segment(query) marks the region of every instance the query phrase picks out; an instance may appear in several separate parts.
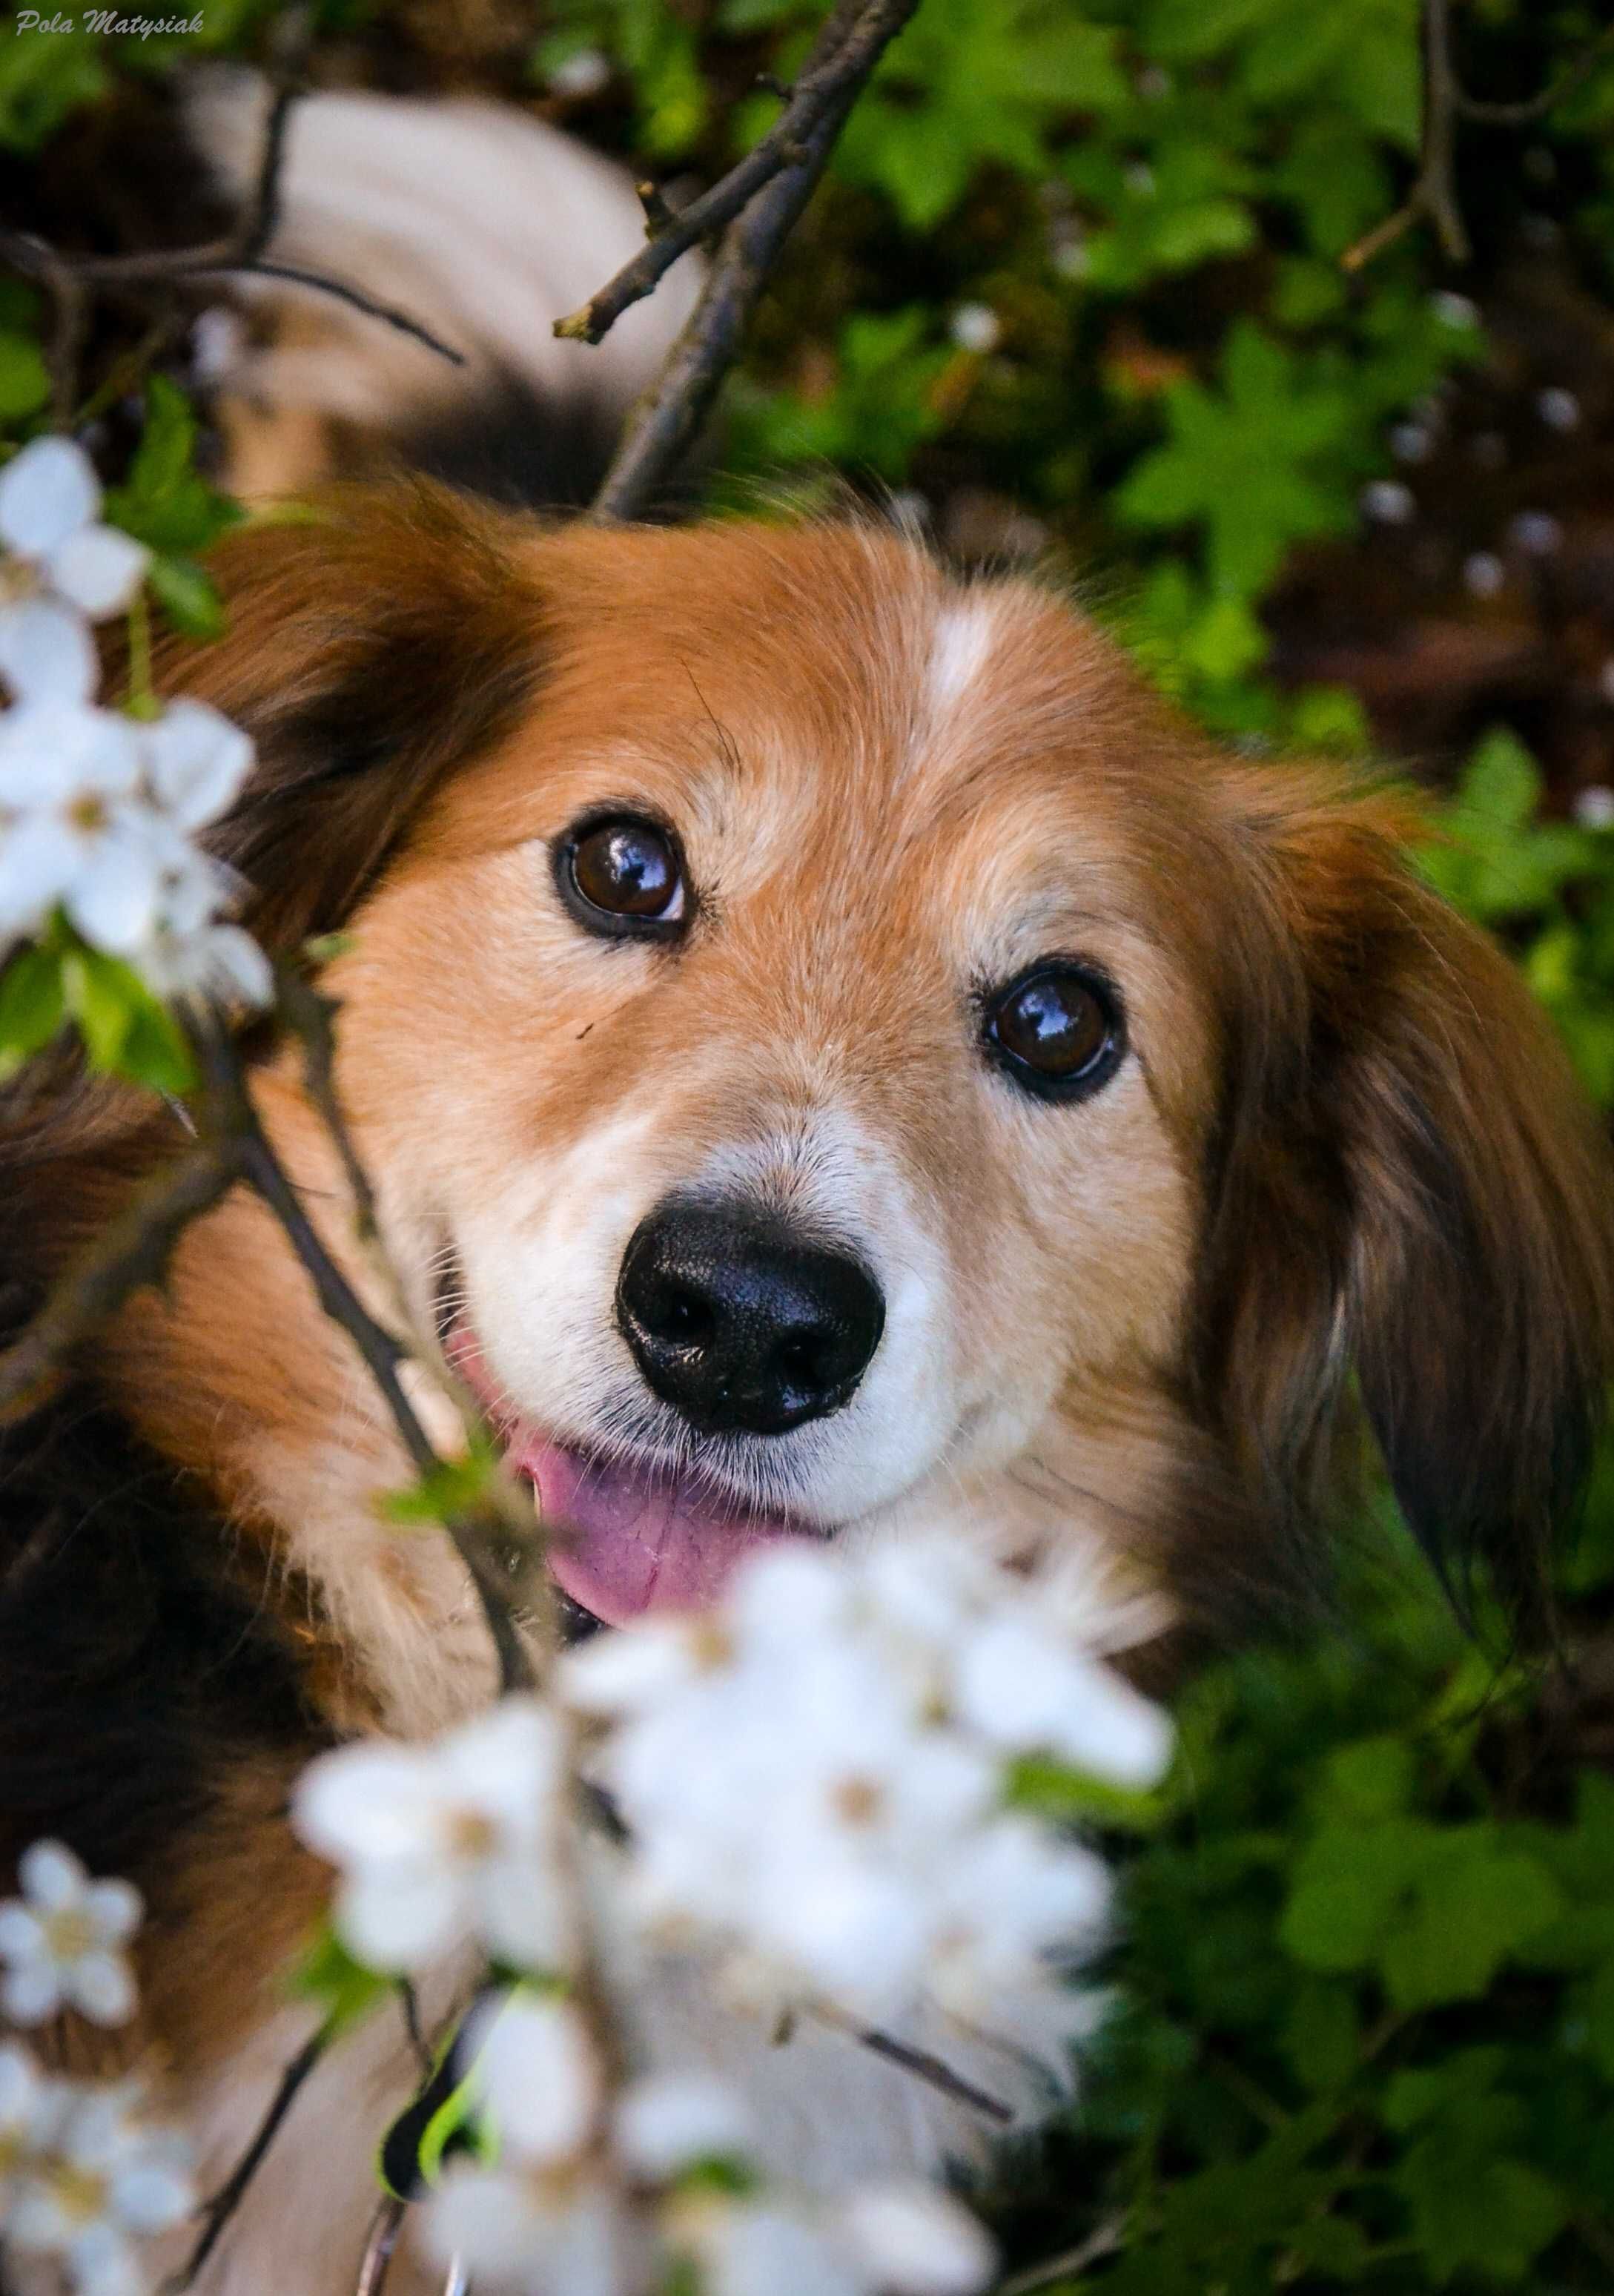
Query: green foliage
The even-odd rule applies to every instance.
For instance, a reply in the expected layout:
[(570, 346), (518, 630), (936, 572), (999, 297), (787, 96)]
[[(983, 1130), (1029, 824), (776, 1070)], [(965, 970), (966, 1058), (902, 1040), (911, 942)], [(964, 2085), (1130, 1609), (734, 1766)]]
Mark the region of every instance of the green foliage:
[(209, 483), (194, 466), (198, 423), (185, 395), (161, 375), (152, 375), (146, 384), (144, 425), (123, 484), (108, 490), (105, 515), (151, 548), (154, 554), (150, 577), (152, 591), (176, 627), (184, 635), (204, 639), (218, 636), (225, 627), (222, 607), (212, 581), (193, 557), (242, 519), (240, 506)]
[(70, 1022), (77, 1028), (91, 1067), (169, 1094), (184, 1093), (194, 1081), (193, 1064), (183, 1035), (170, 1013), (130, 966), (86, 944), (60, 916), (38, 944), (18, 948), (0, 972), (0, 1083), (15, 1074), (25, 1060), (47, 1046)]
[(324, 1923), (289, 1976), (286, 1988), (292, 1999), (312, 2003), (323, 2012), (326, 2040), (335, 2040), (364, 2021), (392, 1991), (389, 1982), (353, 1959), (328, 1921)]
[(1589, 1088), (1603, 1105), (1614, 1105), (1614, 831), (1539, 819), (1542, 789), (1540, 769), (1514, 735), (1498, 727), (1481, 742), (1441, 823), (1446, 840), (1425, 850), (1422, 865), (1439, 889), (1483, 923), (1507, 932), (1520, 951), (1527, 977), (1554, 1018)]
[(1602, 2287), (1614, 2185), (1614, 1782), (1588, 1769), (1551, 1818), (1521, 1808), (1495, 1784), (1498, 1748), (1525, 1724), (1537, 1685), (1519, 1669), (1495, 1680), (1450, 1620), (1405, 1584), (1363, 1595), (1356, 1642), (1246, 1654), (1204, 1677), (1185, 1704), (1179, 1816), (1135, 1855), (1127, 1879), (1118, 2006), (1102, 2036), (1078, 2111), (1069, 2183), (1095, 2224), (1121, 2216), (1127, 2236), (1114, 2259), (1070, 2285), (1133, 2296), (1358, 2287), (1394, 2292), (1514, 2284)]

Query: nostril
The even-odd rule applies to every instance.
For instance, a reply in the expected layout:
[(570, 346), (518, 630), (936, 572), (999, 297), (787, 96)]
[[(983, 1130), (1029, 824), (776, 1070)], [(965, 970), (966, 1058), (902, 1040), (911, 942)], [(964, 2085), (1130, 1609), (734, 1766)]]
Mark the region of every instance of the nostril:
[(710, 1302), (687, 1285), (670, 1285), (641, 1318), (653, 1334), (688, 1348), (709, 1345), (715, 1332), (716, 1320)]

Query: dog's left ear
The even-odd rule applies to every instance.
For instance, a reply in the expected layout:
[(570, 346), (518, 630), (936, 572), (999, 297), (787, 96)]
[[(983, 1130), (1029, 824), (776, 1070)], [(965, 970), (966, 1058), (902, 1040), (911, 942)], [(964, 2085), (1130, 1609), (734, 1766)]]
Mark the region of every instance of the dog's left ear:
[(1348, 794), (1323, 778), (1280, 769), (1232, 780), (1240, 851), (1252, 864), (1230, 947), (1225, 1117), (1212, 1177), (1200, 1365), (1214, 1411), (1272, 1513), (1296, 1527), (1323, 1506), (1352, 1373), (1405, 1517), (1454, 1592), (1482, 1562), (1503, 1591), (1527, 1601), (1541, 1587), (1550, 1535), (1572, 1507), (1585, 1477), (1614, 1357), (1614, 1171), (1605, 1138), (1542, 1013), (1499, 950), (1430, 891), (1406, 861), (1404, 837), (1416, 817), (1398, 801)]
[(479, 505), (418, 480), (332, 488), (303, 523), (244, 529), (224, 541), (211, 560), (230, 618), (226, 635), (203, 649), (172, 647), (158, 663), (160, 688), (193, 693), (219, 708), (253, 735), (258, 757), (246, 789), (208, 840), (245, 879), (242, 920), (274, 955), (291, 955), (306, 937), (340, 927), (439, 780), (509, 732), (535, 695), (545, 666), (545, 611), (533, 564), (542, 545), (537, 522)]

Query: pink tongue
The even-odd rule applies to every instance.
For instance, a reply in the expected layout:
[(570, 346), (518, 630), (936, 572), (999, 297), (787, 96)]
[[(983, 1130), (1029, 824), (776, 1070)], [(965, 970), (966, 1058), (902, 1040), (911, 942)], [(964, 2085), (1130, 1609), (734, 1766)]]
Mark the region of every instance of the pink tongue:
[(475, 1339), (462, 1327), (448, 1340), (448, 1351), (461, 1374), (498, 1419), (511, 1464), (536, 1486), (549, 1540), (550, 1573), (567, 1595), (609, 1625), (618, 1625), (651, 1610), (697, 1610), (711, 1605), (741, 1558), (764, 1543), (799, 1534), (782, 1519), (746, 1512), (736, 1503), (721, 1503), (693, 1479), (648, 1465), (602, 1460), (550, 1441), (496, 1410)]
[(537, 1488), (550, 1538), (549, 1568), (565, 1593), (608, 1624), (618, 1624), (650, 1610), (697, 1610), (713, 1603), (741, 1555), (763, 1542), (792, 1535), (787, 1523), (748, 1513), (717, 1510), (709, 1496), (698, 1497), (680, 1478), (628, 1464), (599, 1461), (540, 1440), (512, 1447), (512, 1461)]

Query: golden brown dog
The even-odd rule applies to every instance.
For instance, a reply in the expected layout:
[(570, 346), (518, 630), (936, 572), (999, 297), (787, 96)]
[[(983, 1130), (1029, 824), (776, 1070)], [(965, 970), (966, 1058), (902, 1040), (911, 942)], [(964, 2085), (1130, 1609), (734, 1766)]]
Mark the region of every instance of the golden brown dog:
[[(1573, 1500), (1610, 1355), (1610, 1174), (1592, 1119), (1514, 973), (1407, 865), (1402, 808), (1323, 771), (1233, 761), (1165, 714), (1104, 641), (1054, 596), (1023, 583), (957, 585), (902, 540), (855, 526), (558, 531), (403, 488), (342, 497), (324, 524), (240, 537), (225, 553), (231, 635), (168, 669), (250, 727), (259, 766), (219, 841), (247, 882), (247, 920), (280, 952), (340, 926), (353, 936), (325, 977), (341, 1004), (340, 1081), (413, 1302), (476, 1379), (555, 1526), (555, 1574), (596, 1615), (704, 1598), (748, 1542), (792, 1533), (872, 1541), (942, 1521), (1009, 1554), (1049, 1546), (1114, 1581), (1118, 1617), (1141, 1595), (1189, 1622), (1293, 1581), (1323, 1541), (1361, 1406), (1416, 1532), (1454, 1578), (1477, 1561), (1528, 1591), (1548, 1529)], [(286, 1786), (313, 1748), (352, 1729), (426, 1732), (485, 1699), (492, 1681), (467, 1586), (446, 1546), (382, 1525), (374, 1499), (407, 1473), (361, 1368), (262, 1210), (233, 1198), (184, 1238), (167, 1293), (138, 1298), (53, 1411), (8, 1438), (4, 1505), (12, 1557), (0, 1620), (9, 1825), (70, 1841), (97, 1870), (132, 1872), (152, 1899), (146, 2026), (221, 2161), (250, 2127), (299, 2029), (277, 2005), (276, 1971), (320, 1905), (324, 1880), (285, 1827)], [(738, 2065), (797, 2169), (930, 2159), (954, 2136), (909, 2084), (828, 2036), (777, 2049), (703, 2008), (695, 1974), (671, 1971), (646, 1988), (645, 2046)], [(243, 2292), (350, 2285), (369, 2144), (411, 2074), (390, 2031), (318, 2077), (211, 2286)], [(181, 1144), (176, 1123), (76, 1095), (17, 1111), (4, 1152), (11, 1323), (139, 1169)], [(341, 1177), (284, 1055), (258, 1070), (262, 1110), (332, 1247), (352, 1256)]]

